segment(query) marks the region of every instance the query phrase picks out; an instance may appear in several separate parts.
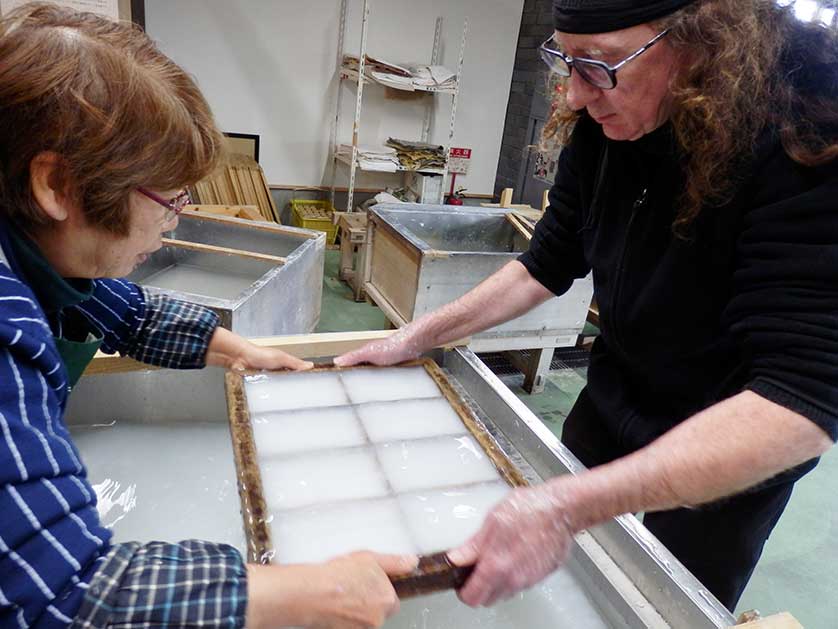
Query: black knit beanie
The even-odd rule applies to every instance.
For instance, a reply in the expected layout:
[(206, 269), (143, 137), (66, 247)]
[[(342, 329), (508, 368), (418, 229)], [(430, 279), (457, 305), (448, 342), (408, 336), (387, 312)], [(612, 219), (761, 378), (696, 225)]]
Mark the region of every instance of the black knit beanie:
[(553, 0), (554, 24), (557, 31), (574, 34), (591, 34), (615, 31), (645, 23), (668, 15), (696, 0)]

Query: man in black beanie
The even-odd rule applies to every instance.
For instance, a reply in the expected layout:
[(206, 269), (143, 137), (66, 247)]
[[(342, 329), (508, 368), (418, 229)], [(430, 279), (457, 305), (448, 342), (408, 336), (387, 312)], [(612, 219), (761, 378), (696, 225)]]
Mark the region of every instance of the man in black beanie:
[(523, 314), (592, 272), (602, 329), (593, 347), (587, 382), (563, 428), (562, 441), (591, 470), (515, 491), (488, 516), (480, 532), (449, 556), (460, 565), (477, 564), (460, 597), (470, 605), (488, 605), (536, 583), (564, 562), (574, 534), (618, 514), (645, 512), (644, 524), (731, 610), (735, 608), (770, 534), (790, 498), (794, 484), (838, 438), (838, 116), (838, 45), (835, 33), (820, 25), (804, 24), (773, 0), (554, 0), (556, 34), (541, 46), (541, 55), (560, 81), (546, 135), (562, 140), (563, 148), (548, 210), (536, 228), (528, 251), (460, 299), (411, 323), (394, 336), (337, 359), (337, 364), (398, 362)]

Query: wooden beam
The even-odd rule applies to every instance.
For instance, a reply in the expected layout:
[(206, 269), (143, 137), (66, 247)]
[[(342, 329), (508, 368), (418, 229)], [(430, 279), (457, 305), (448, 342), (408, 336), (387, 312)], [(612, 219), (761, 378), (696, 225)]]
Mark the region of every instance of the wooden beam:
[(504, 208), (511, 207), (512, 204), (513, 190), (512, 188), (505, 188), (502, 192), (500, 196), (500, 207)]
[(532, 237), (532, 233), (529, 229), (527, 225), (516, 216), (512, 213), (506, 213), (506, 218), (518, 232), (520, 234), (524, 237), (525, 240), (530, 241)]
[(242, 205), (195, 204), (185, 205), (185, 210), (237, 218), (241, 216), (244, 211), (248, 214), (242, 217), (252, 220), (254, 215), (260, 217), (255, 220), (262, 220), (258, 212), (258, 206)]
[(167, 238), (162, 238), (163, 246), (172, 246), (183, 249), (191, 250), (199, 252), (238, 256), (271, 263), (277, 265), (282, 265), (286, 263), (287, 259), (282, 257), (230, 248), (219, 246)]
[[(271, 190), (278, 190), (300, 192), (331, 192), (331, 186), (303, 185), (269, 183), (268, 186)], [(493, 199), (495, 194), (487, 193), (464, 193), (461, 197), (472, 199)], [(384, 191), (384, 187), (372, 188), (361, 188), (355, 187), (355, 192), (375, 194)], [(336, 192), (344, 193), (349, 190), (345, 187), (335, 187)]]
[(803, 629), (803, 625), (790, 614), (786, 612), (750, 622), (736, 625), (734, 629)]
[(599, 307), (594, 298), (590, 304), (587, 317), (587, 321), (599, 328), (600, 328), (600, 316)]
[[(309, 358), (335, 356), (358, 348), (371, 341), (387, 338), (394, 330), (328, 333), (279, 336), (250, 339), (255, 345), (278, 348), (300, 358)], [(119, 373), (143, 370), (156, 369), (155, 367), (144, 364), (127, 357), (106, 354), (99, 351), (84, 373), (90, 375), (109, 373)]]
[(204, 212), (197, 212), (193, 210), (185, 210), (180, 214), (181, 218), (190, 216), (220, 223), (231, 224), (257, 230), (267, 231), (276, 234), (282, 234), (303, 240), (316, 239), (319, 234), (302, 233), (297, 229), (271, 222), (267, 222), (260, 218), (257, 222), (243, 219)]
[[(304, 334), (268, 337), (249, 339), (255, 345), (279, 349), (299, 358), (306, 359), (337, 356), (361, 347), (369, 342), (385, 339), (397, 331), (395, 330), (367, 331)], [(111, 374), (158, 369), (127, 357), (105, 354), (99, 350), (85, 371), (84, 375)], [(442, 345), (446, 349), (467, 345), (471, 339), (468, 338)]]

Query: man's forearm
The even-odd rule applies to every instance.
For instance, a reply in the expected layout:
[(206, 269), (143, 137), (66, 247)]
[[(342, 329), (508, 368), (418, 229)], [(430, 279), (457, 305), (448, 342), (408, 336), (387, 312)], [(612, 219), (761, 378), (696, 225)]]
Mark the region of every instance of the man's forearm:
[(781, 472), (822, 454), (832, 446), (829, 436), (810, 420), (751, 392), (746, 391), (705, 410), (679, 425), (648, 446), (632, 454), (573, 478), (561, 477), (552, 481), (557, 500), (563, 503), (575, 530), (583, 529), (623, 513), (656, 511), (707, 503), (738, 492), (772, 477)]
[(422, 317), (403, 330), (418, 347), (429, 348), (466, 337), (522, 315), (555, 295), (533, 278), (521, 263), (514, 261), (505, 266), (462, 297)]

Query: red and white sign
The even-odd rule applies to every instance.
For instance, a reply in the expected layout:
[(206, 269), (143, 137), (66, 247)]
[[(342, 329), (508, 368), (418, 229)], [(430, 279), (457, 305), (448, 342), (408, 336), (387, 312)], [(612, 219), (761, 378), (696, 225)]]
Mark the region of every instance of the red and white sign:
[(449, 165), (448, 169), (450, 173), (466, 175), (468, 172), (472, 150), (469, 148), (456, 148), (452, 147), (450, 150)]

